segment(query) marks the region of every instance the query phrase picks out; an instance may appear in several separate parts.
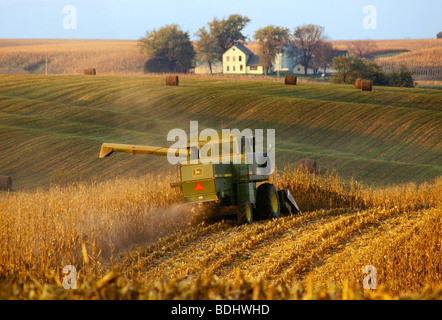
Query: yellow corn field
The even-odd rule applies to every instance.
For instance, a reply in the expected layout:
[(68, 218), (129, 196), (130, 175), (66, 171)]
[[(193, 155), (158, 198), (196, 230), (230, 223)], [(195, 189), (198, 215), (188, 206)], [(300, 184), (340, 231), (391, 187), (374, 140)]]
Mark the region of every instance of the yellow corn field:
[[(120, 178), (106, 182), (76, 183), (65, 187), (55, 186), (45, 190), (21, 191), (0, 194), (0, 299), (301, 299), (392, 299), (401, 297), (429, 299), (442, 297), (441, 216), (442, 178), (421, 185), (409, 184), (380, 188), (370, 188), (354, 181), (346, 183), (334, 173), (312, 174), (297, 168), (286, 167), (281, 173), (271, 176), (276, 188), (289, 188), (304, 213), (274, 220), (258, 221), (250, 225), (239, 225), (231, 219), (208, 219), (209, 206), (182, 204), (179, 190), (168, 185), (175, 180), (173, 174), (160, 176), (148, 175), (136, 178)], [(62, 285), (63, 269), (67, 265), (74, 265), (78, 271), (78, 290), (65, 290)], [(365, 275), (362, 270), (367, 265), (375, 266), (377, 273), (377, 289), (364, 289), (362, 283)]]

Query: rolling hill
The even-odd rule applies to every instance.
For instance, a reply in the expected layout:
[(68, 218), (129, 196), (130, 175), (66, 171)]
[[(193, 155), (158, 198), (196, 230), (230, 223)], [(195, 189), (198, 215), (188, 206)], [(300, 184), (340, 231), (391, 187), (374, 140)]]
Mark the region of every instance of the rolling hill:
[(200, 131), (207, 126), (216, 130), (223, 128), (276, 129), (276, 153), (277, 165), (281, 170), (284, 165), (296, 164), (304, 158), (316, 159), (323, 171), (335, 169), (343, 178), (354, 178), (367, 184), (381, 185), (408, 182), (422, 182), (441, 175), (441, 116), (442, 94), (435, 90), (376, 87), (373, 92), (362, 92), (350, 86), (324, 85), (301, 83), (295, 87), (285, 86), (279, 82), (243, 81), (181, 77), (180, 87), (165, 87), (163, 77), (129, 76), (72, 76), (4, 75), (0, 78), (0, 130), (1, 174), (11, 176), (16, 189), (25, 188), (45, 187), (52, 183), (63, 183), (81, 180), (103, 180), (119, 175), (136, 175), (160, 169), (169, 170), (167, 159), (159, 157), (116, 155), (108, 159), (97, 159), (101, 142), (126, 143), (167, 146), (172, 143), (165, 140), (170, 129), (179, 128), (189, 131), (189, 120), (198, 120)]
[[(2, 299), (340, 299), (416, 297), (441, 299), (441, 286), (441, 118), (442, 94), (437, 90), (374, 87), (373, 92), (361, 92), (352, 86), (303, 83), (287, 87), (281, 82), (256, 81), (180, 76), (179, 87), (167, 87), (162, 76), (1, 75), (0, 85), (0, 175), (12, 175), (15, 192), (0, 192), (0, 293)], [(199, 120), (199, 128), (276, 129), (276, 156), (279, 172), (270, 178), (277, 187), (290, 189), (304, 214), (254, 222), (249, 225), (239, 225), (232, 220), (208, 218), (211, 206), (184, 206), (180, 192), (169, 185), (175, 176), (165, 158), (116, 154), (104, 159), (98, 159), (101, 142), (167, 145), (166, 134), (173, 128), (188, 130), (190, 120)], [(79, 268), (79, 290), (62, 290), (61, 276), (65, 264)], [(366, 265), (376, 266), (379, 290), (364, 290), (360, 287)], [(320, 175), (305, 173), (295, 167), (304, 158), (317, 159), (322, 170)]]

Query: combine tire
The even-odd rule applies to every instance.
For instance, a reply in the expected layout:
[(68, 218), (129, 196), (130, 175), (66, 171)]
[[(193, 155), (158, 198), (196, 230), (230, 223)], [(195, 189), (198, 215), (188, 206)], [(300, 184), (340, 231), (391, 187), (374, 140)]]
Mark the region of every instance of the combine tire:
[(253, 210), (252, 206), (249, 201), (245, 201), (239, 206), (239, 210), (237, 215), (238, 219), (238, 222), (241, 224), (246, 223), (251, 224), (253, 221)]
[(257, 213), (259, 218), (263, 219), (280, 218), (280, 207), (279, 198), (275, 186), (269, 183), (264, 183), (258, 187), (257, 191), (256, 202)]

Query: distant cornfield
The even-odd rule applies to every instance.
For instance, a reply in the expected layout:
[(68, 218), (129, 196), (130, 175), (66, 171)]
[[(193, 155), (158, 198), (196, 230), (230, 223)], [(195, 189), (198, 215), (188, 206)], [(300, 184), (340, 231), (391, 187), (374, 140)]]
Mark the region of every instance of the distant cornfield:
[(442, 47), (438, 47), (434, 48), (429, 48), (403, 53), (395, 56), (376, 59), (376, 62), (382, 67), (385, 72), (397, 71), (400, 67), (402, 65), (406, 66), (409, 70), (413, 72), (413, 76), (415, 80), (442, 80)]
[(438, 81), (442, 81), (442, 67), (435, 67), (417, 66), (411, 63), (394, 62), (384, 61), (379, 61), (379, 64), (382, 68), (384, 72), (399, 71), (401, 65), (407, 66), (407, 69), (413, 73), (413, 80)]
[(99, 70), (101, 74), (127, 74), (142, 73), (142, 68), (145, 58), (139, 51), (135, 41), (101, 40), (54, 40), (0, 39), (0, 45), (2, 52), (0, 59), (0, 74), (24, 74), (28, 73), (39, 74), (44, 74), (46, 66), (46, 57), (47, 59), (47, 70), (49, 74), (82, 74), (84, 69), (90, 68), (90, 66), (96, 66)]

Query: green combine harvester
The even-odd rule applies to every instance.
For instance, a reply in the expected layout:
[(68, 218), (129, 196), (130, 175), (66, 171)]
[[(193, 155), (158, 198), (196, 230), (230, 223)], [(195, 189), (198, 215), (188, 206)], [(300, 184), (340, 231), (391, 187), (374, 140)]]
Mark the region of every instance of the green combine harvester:
[[(215, 202), (221, 207), (234, 207), (240, 223), (251, 223), (255, 220), (277, 218), (283, 213), (288, 214), (301, 214), (299, 207), (288, 189), (276, 190), (274, 185), (265, 181), (269, 181), (269, 175), (260, 173), (265, 165), (259, 165), (255, 160), (254, 154), (246, 152), (246, 139), (251, 139), (248, 144), (253, 146), (253, 138), (247, 138), (243, 136), (234, 135), (229, 137), (227, 145), (222, 139), (207, 142), (207, 140), (188, 144), (187, 149), (178, 149), (178, 155), (188, 160), (179, 164), (179, 181), (171, 184), (172, 187), (180, 187), (185, 201), (190, 203), (207, 202)], [(142, 154), (168, 156), (169, 148), (148, 146), (106, 143), (101, 145), (100, 158), (104, 158), (114, 152), (123, 152), (133, 154)], [(212, 160), (210, 153), (204, 157), (200, 157), (201, 146), (210, 144), (210, 150), (217, 148), (222, 151), (223, 146), (229, 145), (230, 149), (228, 153), (219, 152)], [(259, 182), (264, 182), (257, 186)]]

